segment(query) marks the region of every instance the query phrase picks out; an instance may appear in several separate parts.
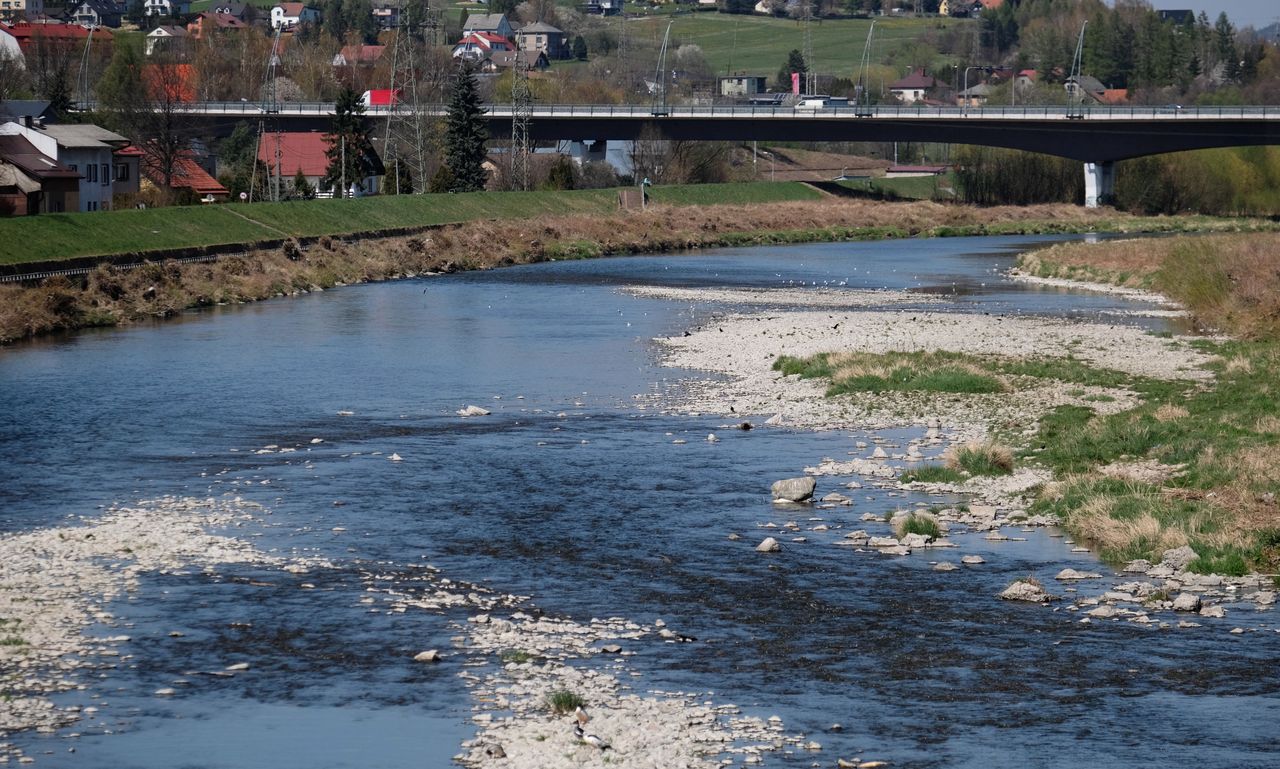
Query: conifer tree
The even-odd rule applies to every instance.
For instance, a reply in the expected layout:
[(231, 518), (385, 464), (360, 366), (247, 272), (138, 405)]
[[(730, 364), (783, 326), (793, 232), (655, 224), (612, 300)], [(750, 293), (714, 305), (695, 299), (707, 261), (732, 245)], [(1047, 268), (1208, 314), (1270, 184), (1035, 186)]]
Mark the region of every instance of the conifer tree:
[(464, 67), (459, 69), (452, 85), (446, 119), (445, 148), (445, 161), (453, 177), (450, 192), (464, 192), (483, 190), (487, 179), (483, 164), (486, 154), (487, 129), (475, 78), (469, 69)]
[(359, 96), (349, 86), (339, 93), (329, 131), (325, 136), (328, 165), (321, 184), (328, 188), (340, 187), (345, 179), (347, 190), (340, 190), (340, 196), (344, 196), (353, 183), (359, 183), (367, 177), (382, 172), (376, 167), (375, 156), (369, 135), (369, 128)]

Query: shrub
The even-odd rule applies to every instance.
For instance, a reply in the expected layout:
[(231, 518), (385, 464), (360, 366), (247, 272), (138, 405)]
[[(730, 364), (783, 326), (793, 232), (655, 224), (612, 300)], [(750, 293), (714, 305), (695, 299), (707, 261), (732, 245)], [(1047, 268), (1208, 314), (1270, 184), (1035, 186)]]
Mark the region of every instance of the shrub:
[(941, 538), (943, 533), (937, 520), (933, 515), (923, 512), (915, 512), (904, 518), (900, 518), (895, 528), (895, 534), (900, 538), (907, 534), (917, 534), (936, 539)]
[(984, 442), (971, 442), (959, 448), (953, 447), (944, 452), (946, 467), (957, 471), (962, 470), (976, 476), (1009, 475), (1013, 469), (1013, 455), (1011, 449), (1006, 446), (990, 441)]
[(561, 715), (573, 712), (577, 708), (585, 705), (585, 700), (578, 695), (567, 690), (557, 690), (548, 695), (547, 699), (548, 705), (554, 714)]

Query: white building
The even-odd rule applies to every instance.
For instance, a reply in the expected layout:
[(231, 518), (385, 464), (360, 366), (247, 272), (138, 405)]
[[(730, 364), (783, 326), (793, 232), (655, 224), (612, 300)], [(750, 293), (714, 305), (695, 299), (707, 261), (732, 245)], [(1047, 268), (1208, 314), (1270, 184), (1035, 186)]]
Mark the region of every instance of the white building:
[(79, 196), (79, 210), (83, 212), (110, 210), (112, 206), (114, 160), (112, 151), (129, 145), (126, 138), (95, 125), (79, 124), (40, 126), (11, 122), (0, 125), (0, 135), (21, 135), (44, 155), (80, 173)]
[(144, 0), (144, 7), (147, 16), (159, 15), (162, 16), (171, 16), (188, 14), (190, 10), (190, 0)]
[(303, 23), (316, 24), (320, 22), (320, 12), (316, 9), (299, 2), (285, 2), (278, 4), (271, 9), (271, 28), (288, 30), (293, 29)]

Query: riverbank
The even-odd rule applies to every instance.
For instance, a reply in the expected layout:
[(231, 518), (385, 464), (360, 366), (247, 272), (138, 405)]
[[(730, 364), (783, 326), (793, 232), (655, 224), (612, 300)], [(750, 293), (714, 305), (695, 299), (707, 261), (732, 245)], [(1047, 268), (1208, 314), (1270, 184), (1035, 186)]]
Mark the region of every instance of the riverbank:
[(738, 205), (654, 205), (643, 211), (546, 215), (531, 219), (490, 219), (445, 225), (410, 234), (342, 238), (323, 236), (304, 242), (292, 236), (279, 246), (223, 256), (212, 261), (151, 263), (133, 270), (102, 264), (82, 280), (54, 277), (34, 286), (0, 285), (0, 344), (60, 330), (125, 324), (170, 316), (191, 308), (259, 301), (355, 283), (435, 273), (489, 268), (548, 260), (673, 251), (714, 247), (914, 237), (1088, 232), (1170, 232), (1268, 229), (1275, 225), (1262, 220), (1215, 219), (1200, 217), (1148, 218), (1062, 205), (978, 208), (924, 202), (890, 203), (830, 199)]
[[(989, 540), (1015, 539), (1002, 529), (1061, 525), (1077, 548), (1086, 545), (1119, 570), (1116, 588), (1094, 595), (1073, 587), (1070, 609), (1095, 617), (1157, 623), (1149, 611), (1195, 610), (1220, 618), (1232, 603), (1265, 608), (1276, 599), (1267, 577), (1278, 570), (1280, 466), (1272, 450), (1280, 425), (1273, 410), (1280, 358), (1271, 337), (1247, 341), (1218, 336), (1154, 334), (1136, 325), (908, 310), (815, 309), (809, 300), (790, 307), (768, 292), (754, 297), (707, 296), (702, 301), (765, 306), (769, 311), (725, 315), (685, 336), (660, 339), (667, 365), (724, 375), (713, 380), (691, 383), (676, 410), (686, 413), (764, 414), (770, 425), (818, 429), (915, 427), (919, 433), (905, 443), (851, 446), (850, 457), (822, 458), (804, 471), (820, 480), (816, 505), (841, 504), (841, 490), (825, 488), (826, 478), (852, 475), (876, 487), (970, 496), (968, 505), (938, 504), (925, 520), (906, 525), (910, 510), (899, 511), (893, 522), (874, 521), (849, 545), (902, 555), (933, 545), (915, 532), (987, 531)], [(1135, 306), (1130, 315), (1168, 316), (1176, 298), (1203, 324), (1209, 316), (1256, 334), (1269, 316), (1267, 240), (1235, 237), (1142, 240), (1121, 248), (1147, 254), (1153, 279), (1135, 278), (1137, 260), (1128, 259), (1113, 273), (1091, 265), (1093, 256), (1116, 255), (1110, 243), (1064, 245), (1022, 259), (1023, 268), (1058, 275), (1068, 271), (1052, 255), (1092, 278), (1145, 287), (1198, 286), (1201, 290)], [(1214, 296), (1185, 272), (1232, 277), (1209, 281), (1223, 292)], [(1239, 264), (1267, 264), (1253, 270), (1256, 280), (1243, 280)], [(1192, 264), (1184, 256), (1189, 247), (1202, 257)], [(955, 561), (940, 560), (941, 571), (959, 567)], [(1039, 588), (1029, 594), (1048, 601), (1049, 592)], [(1065, 573), (1063, 585), (1083, 578)], [(1205, 307), (1232, 310), (1211, 316)]]

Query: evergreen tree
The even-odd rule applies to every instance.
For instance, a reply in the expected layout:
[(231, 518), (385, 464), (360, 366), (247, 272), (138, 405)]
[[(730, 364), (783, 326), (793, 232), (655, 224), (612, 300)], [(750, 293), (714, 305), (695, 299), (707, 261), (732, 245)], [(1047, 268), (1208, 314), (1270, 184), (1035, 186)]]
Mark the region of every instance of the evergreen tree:
[(561, 156), (551, 168), (549, 172), (545, 187), (552, 190), (570, 190), (575, 188), (575, 176), (573, 164), (569, 158)]
[(146, 13), (144, 0), (133, 0), (128, 6), (126, 16), (127, 20), (139, 27), (143, 27), (146, 20)]
[(445, 161), (454, 178), (449, 191), (464, 192), (483, 190), (487, 179), (483, 165), (486, 155), (487, 129), (474, 75), (466, 67), (459, 69), (452, 85), (446, 119), (445, 146)]
[(455, 182), (454, 176), (447, 165), (441, 165), (430, 181), (428, 191), (432, 193), (443, 193), (451, 191)]
[(1219, 16), (1215, 25), (1215, 38), (1218, 61), (1224, 65), (1226, 78), (1231, 81), (1238, 80), (1240, 61), (1235, 42), (1235, 31), (1224, 10)]
[(345, 178), (346, 188), (340, 191), (343, 197), (353, 183), (360, 183), (367, 177), (381, 172), (376, 170), (375, 157), (369, 134), (369, 127), (359, 95), (348, 86), (339, 93), (329, 133), (324, 136), (327, 143), (326, 156), (329, 162), (321, 184), (328, 188), (341, 187)]
[(802, 52), (797, 49), (793, 49), (789, 52), (787, 61), (778, 73), (776, 87), (780, 90), (790, 91), (792, 87), (792, 73), (799, 73), (801, 82), (804, 83), (807, 67)]
[(67, 67), (59, 67), (54, 70), (51, 78), (47, 81), (44, 97), (49, 100), (51, 109), (60, 121), (66, 122), (71, 113), (73, 103), (70, 80)]
[(572, 45), (573, 56), (580, 61), (586, 61), (588, 57), (588, 48), (585, 40), (582, 35), (577, 35), (574, 39)]

